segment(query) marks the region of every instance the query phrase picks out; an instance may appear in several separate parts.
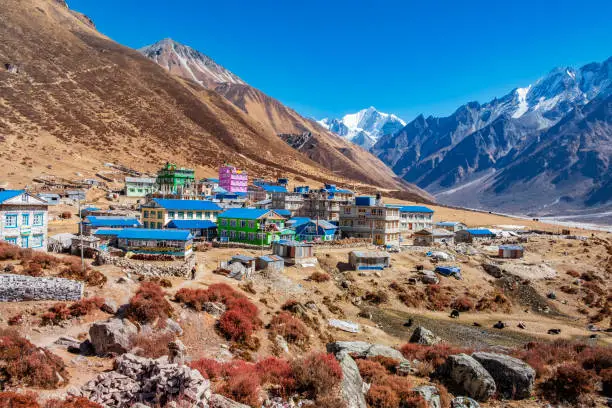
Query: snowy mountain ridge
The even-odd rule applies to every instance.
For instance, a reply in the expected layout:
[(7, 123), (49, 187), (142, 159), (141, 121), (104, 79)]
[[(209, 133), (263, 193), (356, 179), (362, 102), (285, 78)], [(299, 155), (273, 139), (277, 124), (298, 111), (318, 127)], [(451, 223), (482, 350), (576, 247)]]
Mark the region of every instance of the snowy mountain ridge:
[(374, 145), (381, 136), (394, 133), (402, 128), (406, 125), (405, 121), (395, 115), (381, 112), (372, 106), (352, 114), (348, 114), (339, 119), (331, 118), (325, 118), (318, 121), (320, 125), (354, 143), (368, 149)]

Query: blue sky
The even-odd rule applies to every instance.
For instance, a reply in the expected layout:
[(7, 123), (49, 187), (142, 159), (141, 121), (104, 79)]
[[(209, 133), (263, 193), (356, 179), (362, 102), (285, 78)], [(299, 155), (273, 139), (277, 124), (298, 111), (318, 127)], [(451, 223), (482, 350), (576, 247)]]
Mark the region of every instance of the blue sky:
[(135, 48), (169, 37), (200, 50), (256, 87), (310, 117), (340, 116), (372, 105), (381, 111), (394, 113), (409, 121), (420, 113), (438, 115), (449, 114), (460, 105), (471, 100), (485, 101), (503, 95), (515, 87), (527, 85), (556, 66), (579, 66), (592, 61), (601, 61), (612, 56), (612, 0), (583, 0), (579, 2), (566, 0), (474, 0), (372, 1), (316, 0), (304, 1), (282, 0), (271, 1), (199, 0), (68, 0), (70, 7), (91, 17), (100, 31), (120, 43)]

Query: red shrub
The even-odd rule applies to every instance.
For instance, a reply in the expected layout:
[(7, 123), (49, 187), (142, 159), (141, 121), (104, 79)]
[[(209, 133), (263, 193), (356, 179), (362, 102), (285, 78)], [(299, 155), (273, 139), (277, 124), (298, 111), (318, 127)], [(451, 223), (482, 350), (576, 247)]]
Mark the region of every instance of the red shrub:
[(475, 306), (471, 299), (470, 299), (466, 296), (465, 296), (454, 299), (450, 306), (451, 308), (459, 311), (460, 312), (467, 312), (473, 310)]
[(69, 308), (71, 316), (77, 317), (86, 315), (92, 311), (101, 308), (104, 303), (104, 299), (100, 297), (94, 297), (90, 298), (83, 299), (72, 304)]
[(164, 293), (160, 286), (154, 283), (148, 282), (143, 282), (140, 286), (136, 293), (130, 300), (127, 309), (127, 316), (136, 321), (142, 323), (152, 323), (157, 321), (161, 325), (165, 324), (165, 320), (172, 315), (172, 308), (165, 298)]
[(37, 401), (35, 394), (31, 393), (25, 394), (13, 392), (0, 392), (0, 408), (41, 408)]
[(288, 361), (274, 357), (268, 357), (256, 363), (256, 369), (260, 376), (262, 385), (269, 384), (278, 388), (280, 396), (285, 397), (294, 392), (296, 386), (296, 382), (291, 365)]
[(218, 322), (218, 326), (220, 330), (225, 336), (228, 339), (234, 341), (243, 342), (253, 334), (256, 328), (253, 322), (252, 317), (244, 314), (236, 310), (227, 310), (221, 317)]
[(309, 276), (309, 279), (315, 282), (320, 283), (329, 281), (332, 278), (327, 274), (322, 272), (316, 271)]
[(272, 318), (270, 325), (270, 333), (273, 335), (281, 335), (287, 342), (299, 345), (304, 345), (308, 343), (309, 337), (307, 328), (303, 323), (288, 312), (281, 312)]
[(410, 400), (415, 393), (411, 391), (413, 387), (412, 382), (406, 377), (402, 377), (393, 375), (389, 375), (384, 377), (380, 383), (382, 385), (388, 386), (392, 391), (396, 393), (401, 402), (401, 406), (404, 406), (404, 401)]
[(45, 408), (103, 408), (103, 406), (97, 403), (91, 401), (86, 398), (82, 397), (76, 397), (70, 396), (63, 400), (56, 399), (48, 400), (45, 404)]
[(380, 363), (372, 361), (365, 359), (357, 359), (356, 361), (359, 371), (361, 375), (367, 382), (372, 383), (379, 383), (382, 379), (388, 375), (387, 370)]
[(0, 360), (4, 363), (1, 371), (3, 376), (8, 383), (18, 386), (20, 385), (31, 386), (49, 389), (64, 385), (68, 379), (68, 375), (63, 362), (58, 356), (45, 349), (37, 347), (21, 336), (16, 331), (10, 330), (0, 330)]
[(230, 285), (223, 283), (211, 284), (207, 290), (209, 301), (214, 302), (221, 302), (227, 305), (229, 302), (238, 298), (245, 297), (243, 295), (233, 289)]
[(169, 354), (168, 343), (176, 339), (174, 333), (170, 332), (165, 332), (143, 333), (141, 332), (130, 337), (131, 346), (138, 348), (143, 351), (136, 353), (140, 356), (151, 358), (157, 358)]
[(506, 312), (510, 312), (512, 304), (508, 298), (502, 293), (498, 290), (495, 290), (486, 294), (477, 302), (476, 306), (476, 310), (481, 311), (490, 311), (495, 312), (499, 311)]
[(396, 370), (400, 363), (399, 361), (390, 357), (380, 356), (375, 356), (371, 358), (370, 359), (370, 360), (381, 364), (389, 373), (393, 374), (397, 371)]
[(575, 403), (579, 401), (586, 395), (594, 391), (593, 378), (587, 371), (582, 368), (572, 364), (565, 364), (558, 367), (550, 378), (545, 381), (541, 386), (542, 392), (547, 399), (554, 402), (566, 402)]
[(221, 393), (227, 397), (238, 402), (255, 407), (259, 407), (261, 403), (259, 395), (260, 391), (260, 380), (256, 373), (242, 373), (229, 377), (228, 379), (221, 389)]
[(324, 353), (315, 353), (307, 356), (300, 360), (296, 360), (292, 364), (298, 390), (306, 393), (312, 396), (322, 396), (327, 394), (338, 385), (342, 379), (342, 371), (340, 365), (333, 355)]
[(41, 325), (56, 325), (63, 321), (72, 318), (70, 310), (65, 303), (57, 303), (50, 307), (48, 311), (42, 315)]
[(568, 270), (570, 271), (565, 272), (569, 275), (575, 278), (579, 277), (580, 275), (581, 274), (577, 271), (573, 270)]
[(198, 311), (202, 311), (202, 305), (207, 302), (209, 302), (209, 296), (207, 290), (203, 289), (197, 289), (181, 288), (175, 295), (175, 300), (188, 306)]
[[(259, 321), (258, 316), (259, 311), (256, 305), (255, 305), (249, 300), (245, 297), (236, 297), (228, 300), (226, 304), (229, 311), (230, 310), (239, 312), (242, 314), (249, 317), (253, 320), (253, 324)], [(261, 324), (256, 324), (257, 326)]]
[(8, 321), (8, 325), (11, 326), (21, 325), (23, 322), (23, 315), (20, 313), (11, 317)]
[(41, 265), (37, 262), (29, 261), (24, 266), (23, 273), (30, 276), (38, 277), (43, 275), (43, 269)]
[(582, 364), (583, 368), (590, 370), (594, 370), (599, 373), (601, 370), (612, 369), (612, 348), (606, 347), (589, 347), (584, 349), (578, 357)]
[(472, 349), (466, 348), (455, 347), (445, 343), (441, 343), (431, 346), (409, 343), (402, 346), (400, 350), (405, 357), (410, 360), (415, 359), (424, 362), (428, 362), (432, 364), (434, 368), (436, 368), (444, 363), (448, 356), (462, 353), (471, 354)]
[(536, 372), (537, 377), (540, 378), (548, 374), (549, 370), (547, 366), (562, 361), (575, 361), (579, 353), (585, 346), (581, 345), (572, 344), (566, 341), (557, 341), (550, 343), (530, 342), (526, 344), (524, 349), (516, 351), (513, 355), (521, 359), (531, 366)]
[(398, 396), (389, 386), (373, 384), (370, 388), (366, 396), (366, 400), (369, 407), (374, 408), (399, 408), (400, 400)]
[(224, 373), (224, 368), (223, 364), (213, 359), (208, 359), (204, 358), (194, 361), (192, 361), (189, 365), (192, 369), (196, 369), (206, 378), (213, 380), (223, 377)]
[(287, 300), (281, 307), (282, 310), (291, 311), (295, 309), (300, 303), (298, 301), (291, 299), (289, 300)]
[(5, 242), (0, 242), (0, 261), (9, 260), (15, 260), (20, 259), (20, 254), (21, 252), (19, 247), (9, 244)]

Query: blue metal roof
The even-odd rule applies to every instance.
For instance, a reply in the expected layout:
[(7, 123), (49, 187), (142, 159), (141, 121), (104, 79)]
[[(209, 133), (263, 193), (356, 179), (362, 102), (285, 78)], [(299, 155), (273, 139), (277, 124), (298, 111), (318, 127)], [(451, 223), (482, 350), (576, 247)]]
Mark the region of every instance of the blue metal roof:
[(232, 260), (236, 260), (242, 262), (250, 262), (254, 260), (255, 260), (255, 258), (247, 255), (236, 255), (231, 257)]
[(113, 235), (117, 236), (123, 230), (117, 229), (104, 229), (100, 228), (102, 229), (98, 229), (92, 234), (95, 235)]
[(291, 211), (286, 209), (273, 209), (271, 210), (280, 215), (284, 217), (290, 217), (291, 215)]
[(139, 227), (141, 224), (136, 218), (132, 217), (102, 216), (89, 216), (85, 218), (84, 223), (92, 226), (93, 227)]
[(275, 211), (274, 210), (264, 209), (237, 208), (236, 208), (228, 209), (218, 215), (218, 218), (248, 219), (257, 219), (267, 214)]
[(3, 190), (5, 191), (0, 191), (0, 204), (7, 200), (22, 194), (26, 191), (24, 190)]
[(297, 247), (308, 247), (312, 246), (312, 244), (295, 241), (285, 240), (280, 240), (275, 242), (276, 243), (283, 245)]
[(215, 223), (209, 220), (172, 220), (167, 224), (167, 228), (176, 229), (186, 229), (190, 230), (195, 229), (205, 229), (216, 228), (217, 226)]
[(219, 183), (219, 179), (217, 178), (207, 178), (205, 179), (207, 182), (218, 183)]
[(466, 229), (465, 231), (469, 232), (472, 235), (495, 235), (494, 233), (487, 229)]
[(219, 186), (215, 187), (212, 190), (213, 193), (227, 193), (227, 190)]
[(265, 190), (263, 191), (270, 192), (286, 193), (287, 191), (286, 187), (282, 186), (279, 186), (273, 185), (264, 184), (260, 186)]
[(437, 222), (436, 225), (439, 226), (446, 226), (448, 227), (455, 226), (462, 223), (454, 221), (444, 221), (442, 222)]
[(523, 247), (519, 245), (501, 245), (500, 244), (499, 249), (512, 250), (523, 250)]
[(423, 206), (401, 206), (400, 208), (400, 212), (415, 213), (434, 213), (434, 211), (427, 207)]
[(308, 223), (311, 219), (307, 217), (292, 217), (294, 218), (290, 218), (287, 222), (288, 225), (289, 223), (291, 227), (297, 227)]
[(158, 229), (139, 229), (123, 229), (118, 235), (118, 239), (134, 239), (157, 240), (187, 241), (193, 238), (189, 230), (168, 229), (164, 230)]
[(168, 210), (176, 210), (215, 211), (220, 211), (221, 209), (217, 204), (210, 201), (204, 200), (191, 200), (169, 199), (163, 199), (155, 198), (154, 201), (160, 206)]

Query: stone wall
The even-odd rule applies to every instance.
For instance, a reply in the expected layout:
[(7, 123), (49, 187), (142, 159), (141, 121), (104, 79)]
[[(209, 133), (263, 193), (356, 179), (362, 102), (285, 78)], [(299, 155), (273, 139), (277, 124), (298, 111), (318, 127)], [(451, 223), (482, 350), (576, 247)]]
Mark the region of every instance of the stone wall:
[(21, 275), (3, 274), (0, 277), (0, 301), (5, 302), (13, 302), (31, 300), (53, 300), (74, 301), (82, 299), (85, 283), (69, 279), (48, 277), (34, 277)]
[(146, 261), (132, 260), (125, 258), (113, 256), (105, 252), (101, 252), (96, 259), (97, 265), (110, 264), (123, 268), (131, 273), (140, 275), (164, 277), (180, 277), (189, 278), (191, 275), (191, 271), (196, 262), (196, 258), (193, 254), (184, 261), (175, 261), (171, 262), (159, 261)]

